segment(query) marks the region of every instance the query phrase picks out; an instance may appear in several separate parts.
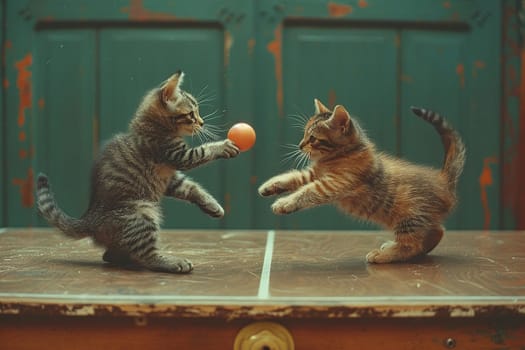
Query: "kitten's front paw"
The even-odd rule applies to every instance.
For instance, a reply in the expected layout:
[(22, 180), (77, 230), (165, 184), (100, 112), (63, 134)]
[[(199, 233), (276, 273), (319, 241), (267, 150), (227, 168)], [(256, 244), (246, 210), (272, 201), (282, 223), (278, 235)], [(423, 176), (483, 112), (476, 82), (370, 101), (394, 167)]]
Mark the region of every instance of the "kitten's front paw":
[(224, 210), (219, 204), (215, 202), (216, 203), (212, 203), (205, 205), (201, 206), (201, 210), (210, 216), (216, 218), (222, 218), (224, 215)]
[(366, 255), (366, 261), (369, 263), (376, 263), (380, 261), (376, 261), (377, 257), (381, 255), (381, 253), (379, 249), (375, 249), (371, 251)]
[(369, 252), (366, 256), (367, 262), (380, 264), (404, 261), (408, 259), (402, 255), (400, 247), (396, 242), (392, 241), (388, 241), (381, 245), (380, 249), (375, 249)]
[(194, 270), (193, 269), (193, 264), (190, 260), (186, 259), (178, 258), (174, 258), (173, 261), (173, 266), (171, 271), (168, 272), (187, 274), (185, 273), (189, 273)]
[(280, 198), (272, 204), (272, 210), (275, 214), (280, 215), (293, 213), (299, 209), (297, 206), (296, 202), (291, 200), (287, 198)]
[(222, 142), (218, 155), (219, 158), (226, 158), (226, 159), (235, 157), (240, 154), (240, 149), (231, 141), (228, 139), (226, 139)]
[(276, 195), (287, 191), (287, 189), (279, 182), (275, 182), (271, 180), (269, 180), (263, 184), (259, 187), (258, 191), (261, 196), (267, 196)]

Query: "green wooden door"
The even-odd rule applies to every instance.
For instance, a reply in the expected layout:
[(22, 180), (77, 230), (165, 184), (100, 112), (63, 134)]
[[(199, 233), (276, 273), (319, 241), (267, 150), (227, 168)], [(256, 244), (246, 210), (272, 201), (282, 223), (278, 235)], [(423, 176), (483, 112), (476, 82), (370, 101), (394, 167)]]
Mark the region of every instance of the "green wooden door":
[(80, 216), (88, 204), (90, 164), (104, 142), (119, 131), (124, 131), (143, 94), (180, 68), (186, 72), (185, 89), (206, 99), (201, 113), (219, 115), (212, 123), (223, 127), (223, 138), (229, 126), (238, 121), (252, 122), (257, 132), (257, 146), (235, 159), (220, 162), (188, 172), (224, 204), (227, 215), (221, 220), (211, 220), (194, 206), (171, 200), (164, 201), (165, 228), (265, 228), (334, 229), (376, 228), (350, 219), (329, 206), (278, 218), (270, 212), (271, 199), (260, 198), (255, 191), (264, 180), (295, 165), (284, 160), (288, 144), (298, 144), (302, 131), (294, 126), (296, 116), (309, 116), (313, 111), (313, 98), (318, 98), (328, 105), (343, 104), (358, 119), (381, 150), (439, 168), (444, 152), (434, 129), (411, 115), (408, 106), (421, 105), (443, 113), (462, 134), (468, 147), (468, 162), (459, 187), (460, 205), (447, 223), (448, 228), (500, 228), (501, 199), (497, 159), (503, 142), (500, 138), (501, 27), (503, 18), (502, 3), (495, 1), (472, 0), (458, 1), (408, 0), (397, 2), (387, 0), (303, 1), (280, 0), (126, 1), (7, 0), (3, 9), (5, 15), (4, 48), (5, 52), (4, 107), (0, 171), (4, 176), (0, 218), (3, 226), (46, 225), (37, 217), (34, 206), (34, 182), (39, 171), (48, 173), (60, 205), (71, 215)]

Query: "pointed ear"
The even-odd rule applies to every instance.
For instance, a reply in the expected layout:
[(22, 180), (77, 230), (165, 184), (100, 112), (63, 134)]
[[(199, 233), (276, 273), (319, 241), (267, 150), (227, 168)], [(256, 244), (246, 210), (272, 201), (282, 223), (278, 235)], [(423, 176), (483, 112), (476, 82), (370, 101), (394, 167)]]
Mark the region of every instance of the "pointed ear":
[(342, 129), (343, 133), (347, 132), (352, 128), (353, 124), (352, 124), (350, 116), (346, 109), (342, 106), (339, 105), (335, 106), (334, 111), (332, 115), (329, 120), (330, 125), (335, 128), (338, 129)]
[(314, 99), (315, 113), (316, 114), (327, 113), (329, 113), (332, 112), (317, 99)]
[(168, 79), (164, 84), (161, 89), (162, 89), (162, 96), (164, 101), (167, 101), (173, 99), (177, 94), (183, 81), (184, 76), (183, 72), (179, 70)]

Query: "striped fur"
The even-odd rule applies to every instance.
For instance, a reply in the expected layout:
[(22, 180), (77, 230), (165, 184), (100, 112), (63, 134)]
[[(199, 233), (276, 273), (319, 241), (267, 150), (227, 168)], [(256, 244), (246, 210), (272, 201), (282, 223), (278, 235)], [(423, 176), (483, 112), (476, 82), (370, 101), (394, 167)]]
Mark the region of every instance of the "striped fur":
[(46, 175), (40, 174), (37, 181), (37, 204), (39, 212), (50, 224), (69, 236), (75, 238), (91, 237), (99, 244), (106, 248), (103, 259), (108, 262), (118, 264), (136, 264), (155, 271), (186, 273), (193, 269), (192, 263), (186, 259), (162, 255), (157, 248), (158, 234), (162, 219), (160, 201), (164, 195), (196, 204), (202, 211), (213, 217), (222, 217), (225, 211), (214, 198), (198, 184), (180, 171), (188, 170), (220, 158), (231, 158), (239, 155), (239, 149), (229, 140), (206, 143), (193, 148), (185, 144), (184, 137), (201, 132), (204, 123), (198, 112), (198, 103), (194, 97), (180, 88), (183, 77), (183, 72), (177, 72), (159, 87), (147, 93), (132, 120), (128, 131), (115, 136), (107, 143), (94, 163), (92, 170), (90, 203), (87, 212), (79, 219), (71, 218), (59, 208), (51, 191)]
[(442, 223), (456, 204), (456, 186), (465, 161), (465, 148), (457, 132), (453, 130), (441, 116), (429, 110), (413, 108), (414, 113), (434, 126), (440, 135), (445, 149), (445, 161), (441, 170), (414, 164), (377, 151), (375, 146), (358, 124), (342, 106), (336, 106), (332, 112), (319, 101), (315, 99), (315, 114), (306, 122), (304, 135), (298, 147), (310, 158), (310, 166), (302, 170), (294, 170), (271, 178), (259, 187), (259, 193), (264, 196), (287, 193), (272, 204), (272, 211), (277, 214), (287, 214), (325, 204), (333, 204), (345, 213), (362, 220), (374, 222), (395, 232), (395, 240), (384, 244), (380, 249), (375, 249), (366, 256), (367, 261), (374, 263), (386, 263), (404, 261), (429, 253), (441, 240), (444, 230)]

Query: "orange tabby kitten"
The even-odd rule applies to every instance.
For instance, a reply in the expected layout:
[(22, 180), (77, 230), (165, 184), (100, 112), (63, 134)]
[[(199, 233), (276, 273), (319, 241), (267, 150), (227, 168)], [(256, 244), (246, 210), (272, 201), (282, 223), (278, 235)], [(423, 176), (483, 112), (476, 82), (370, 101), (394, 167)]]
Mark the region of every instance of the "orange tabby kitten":
[(368, 253), (365, 259), (372, 263), (386, 263), (404, 261), (430, 252), (441, 240), (444, 230), (442, 223), (456, 203), (456, 186), (465, 162), (465, 147), (459, 136), (440, 115), (428, 110), (412, 107), (412, 111), (424, 120), (432, 124), (441, 137), (445, 152), (444, 164), (440, 170), (414, 164), (377, 151), (375, 146), (343, 106), (337, 105), (332, 112), (316, 99), (315, 104), (315, 114), (306, 124), (303, 138), (298, 147), (307, 155), (312, 163), (304, 170), (295, 170), (273, 177), (260, 186), (259, 193), (263, 196), (291, 192), (273, 203), (272, 209), (275, 214), (287, 214), (325, 204), (332, 203), (344, 212), (361, 219), (371, 221), (395, 232), (395, 239)]

